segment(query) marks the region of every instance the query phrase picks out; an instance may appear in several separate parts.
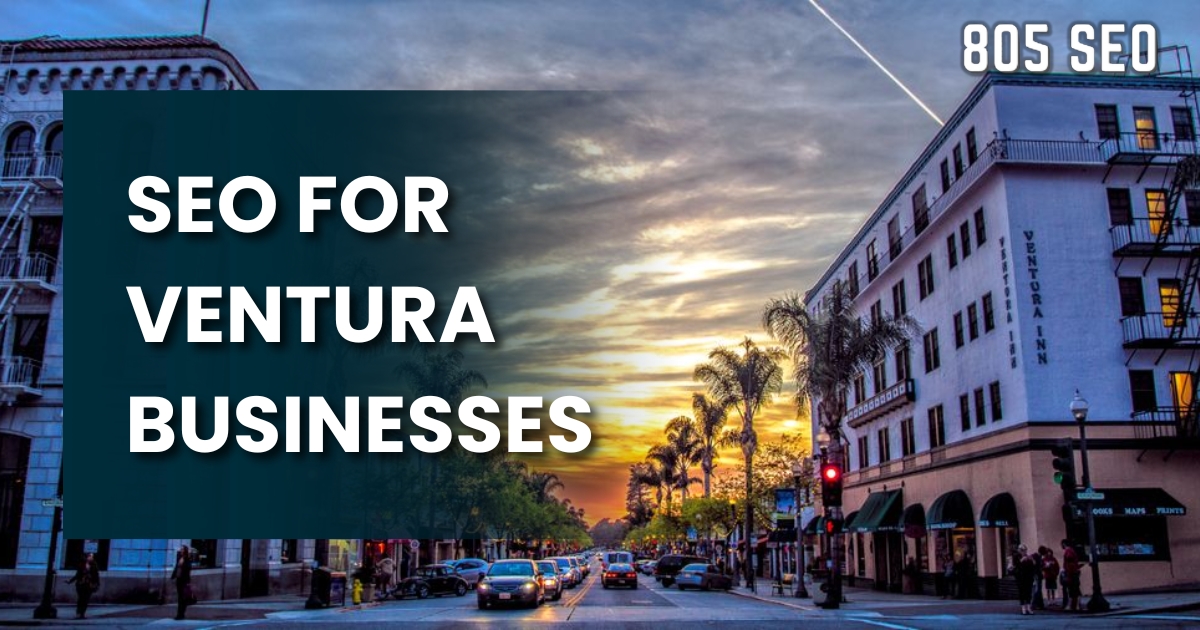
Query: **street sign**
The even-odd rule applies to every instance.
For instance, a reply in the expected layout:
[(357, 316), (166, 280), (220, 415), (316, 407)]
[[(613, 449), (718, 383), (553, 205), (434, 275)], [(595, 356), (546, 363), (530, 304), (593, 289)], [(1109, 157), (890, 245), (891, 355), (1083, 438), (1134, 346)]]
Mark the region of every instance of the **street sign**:
[(419, 550), (420, 544), (419, 539), (412, 539), (408, 542), (411, 550), (415, 551)]
[(1104, 493), (1091, 490), (1087, 490), (1085, 491), (1081, 491), (1076, 494), (1076, 498), (1079, 500), (1092, 501), (1096, 501), (1103, 500), (1105, 497)]
[(41, 503), (43, 507), (54, 508), (63, 508), (63, 501), (61, 497), (57, 497), (55, 498), (43, 499)]

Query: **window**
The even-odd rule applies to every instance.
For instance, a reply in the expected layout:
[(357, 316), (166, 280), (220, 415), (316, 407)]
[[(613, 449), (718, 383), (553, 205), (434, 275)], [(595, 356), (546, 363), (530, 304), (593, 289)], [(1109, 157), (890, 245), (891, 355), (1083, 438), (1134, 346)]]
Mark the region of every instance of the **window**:
[(978, 388), (974, 390), (975, 413), (976, 426), (983, 426), (986, 422), (986, 411), (984, 393), (983, 388)]
[(191, 546), (193, 550), (191, 561), (193, 568), (212, 568), (220, 566), (217, 555), (218, 539), (191, 539)]
[(1191, 372), (1170, 372), (1170, 378), (1172, 389), (1172, 400), (1173, 406), (1177, 415), (1182, 418), (1187, 414), (1194, 402), (1195, 388), (1195, 373)]
[(958, 262), (957, 253), (956, 234), (952, 232), (948, 236), (946, 241), (947, 243), (947, 248), (948, 266), (952, 269), (956, 267)]
[(930, 444), (930, 448), (937, 448), (945, 445), (945, 434), (944, 413), (943, 406), (939, 404), (928, 409), (928, 427)]
[(847, 284), (849, 295), (851, 299), (856, 298), (859, 293), (858, 264), (856, 260), (850, 264), (848, 269)]
[(1193, 142), (1196, 138), (1194, 123), (1191, 109), (1187, 107), (1172, 107), (1171, 109), (1173, 128), (1176, 140), (1180, 141)]
[(45, 175), (56, 176), (60, 179), (62, 178), (62, 164), (64, 133), (64, 128), (62, 124), (59, 124), (48, 133), (45, 145), (45, 154), (43, 157), (43, 165), (42, 170)]
[(967, 131), (966, 136), (967, 153), (969, 164), (973, 164), (977, 161), (978, 157), (977, 141), (975, 128), (973, 127)]
[(959, 403), (960, 401), (960, 411), (961, 429), (965, 432), (971, 429), (971, 424), (970, 401), (967, 394), (960, 395)]
[(35, 134), (33, 128), (25, 123), (11, 130), (5, 142), (5, 148), (2, 178), (22, 178), (30, 175), (33, 171), (35, 159), (34, 150), (34, 140)]
[(896, 348), (894, 359), (895, 361), (895, 369), (897, 382), (901, 382), (911, 378), (911, 362), (909, 345), (906, 343)]
[(854, 404), (857, 405), (862, 403), (866, 396), (865, 393), (865, 377), (861, 372), (855, 376), (853, 384), (854, 398)]
[(1186, 314), (1180, 314), (1180, 282), (1176, 279), (1160, 279), (1158, 283), (1163, 325), (1169, 328), (1181, 325), (1185, 322)]
[(888, 427), (882, 427), (877, 433), (878, 450), (880, 463), (890, 461), (890, 435)]
[(907, 307), (905, 281), (902, 279), (892, 286), (893, 316), (899, 316), (907, 313)]
[(1160, 189), (1146, 189), (1145, 195), (1151, 233), (1156, 236), (1160, 236), (1171, 233), (1172, 223), (1166, 220), (1167, 206), (1167, 191)]
[(1129, 378), (1133, 412), (1154, 411), (1157, 407), (1157, 398), (1153, 370), (1129, 370)]
[(872, 240), (868, 245), (866, 249), (868, 281), (872, 281), (879, 275), (879, 269), (878, 258), (876, 248), (876, 241)]
[(923, 183), (914, 193), (911, 198), (913, 213), (913, 219), (915, 234), (919, 235), (929, 226), (929, 211), (925, 185)]
[(942, 188), (942, 193), (945, 194), (951, 186), (951, 178), (950, 176), (948, 160), (943, 159), (940, 164), (940, 172)]
[(960, 178), (964, 171), (964, 166), (962, 154), (961, 145), (957, 144), (953, 147), (952, 154), (955, 177)]
[(1118, 280), (1120, 297), (1121, 313), (1123, 317), (1145, 315), (1145, 307), (1142, 282), (1140, 277), (1120, 277)]
[(88, 553), (94, 554), (94, 559), (99, 570), (103, 571), (108, 570), (108, 564), (110, 541), (106, 539), (67, 539), (63, 560), (62, 569), (69, 570), (75, 570), (80, 566)]
[(982, 300), (983, 310), (984, 331), (989, 332), (995, 328), (994, 307), (992, 293), (990, 292), (983, 296)]
[(1095, 105), (1095, 113), (1099, 138), (1103, 140), (1119, 138), (1120, 131), (1117, 113), (1117, 107), (1114, 105)]
[(935, 291), (933, 269), (933, 263), (932, 254), (924, 258), (918, 265), (919, 291), (919, 296), (922, 301)]
[(895, 260), (900, 254), (902, 250), (902, 245), (901, 234), (899, 224), (899, 215), (891, 219), (888, 224), (889, 260)]
[(300, 562), (298, 542), (298, 539), (282, 539), (281, 543), (280, 562), (284, 564)]
[(858, 437), (857, 441), (858, 451), (858, 462), (860, 470), (870, 465), (869, 456), (869, 443), (868, 436), (864, 435)]
[(872, 325), (878, 325), (883, 320), (883, 313), (881, 300), (877, 300), (870, 306), (870, 320)]
[[(1171, 557), (1166, 517), (1156, 516), (1126, 518), (1094, 518), (1097, 555), (1102, 562), (1125, 561), (1145, 561), (1150, 560), (1169, 561)], [(1083, 539), (1087, 540), (1085, 530)]]
[(1132, 218), (1131, 199), (1129, 188), (1108, 188), (1107, 191), (1109, 215), (1110, 215), (1110, 225), (1114, 226), (1123, 225), (1128, 226), (1133, 224)]
[(1157, 131), (1154, 109), (1150, 107), (1134, 107), (1133, 111), (1138, 144), (1138, 148), (1144, 150), (1155, 150), (1159, 149), (1159, 142)]
[(983, 245), (986, 241), (987, 235), (985, 217), (983, 208), (980, 208), (975, 211), (974, 216), (976, 239), (976, 247)]
[(22, 529), (21, 523), (29, 461), (31, 439), (22, 436), (6, 433), (0, 433), (0, 568), (11, 569), (16, 567), (19, 537)]
[(1184, 195), (1186, 209), (1187, 221), (1189, 226), (1200, 226), (1200, 190), (1185, 190)]
[(938, 345), (938, 336), (937, 329), (935, 328), (925, 334), (923, 338), (924, 346), (925, 372), (928, 373), (940, 366), (940, 353)]
[(976, 304), (973, 303), (967, 306), (967, 323), (969, 339), (973, 341), (978, 338), (979, 334), (978, 317), (978, 309)]
[(877, 394), (881, 393), (887, 387), (886, 376), (886, 368), (884, 359), (882, 358), (873, 365), (872, 376), (873, 377), (874, 393)]
[(1003, 417), (1003, 410), (1001, 398), (1000, 385), (999, 381), (995, 381), (989, 384), (989, 391), (990, 401), (992, 408), (992, 421), (1000, 421)]
[(916, 453), (915, 442), (914, 419), (910, 417), (901, 421), (900, 428), (901, 435), (902, 457), (908, 457)]
[(970, 256), (972, 250), (971, 241), (971, 232), (969, 223), (965, 221), (960, 225), (961, 256), (963, 260)]
[(960, 311), (954, 314), (953, 318), (955, 337), (955, 347), (960, 348), (965, 344), (964, 329), (962, 312)]

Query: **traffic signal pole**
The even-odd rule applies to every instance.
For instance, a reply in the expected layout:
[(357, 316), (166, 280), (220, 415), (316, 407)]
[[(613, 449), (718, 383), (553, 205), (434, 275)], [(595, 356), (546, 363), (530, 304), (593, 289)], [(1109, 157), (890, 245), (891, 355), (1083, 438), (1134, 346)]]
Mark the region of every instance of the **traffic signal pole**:
[[(1093, 502), (1089, 499), (1084, 504), (1089, 543), (1089, 561), (1092, 577), (1092, 596), (1086, 605), (1088, 612), (1107, 612), (1111, 608), (1102, 591), (1095, 531)], [(1080, 444), (1082, 468), (1082, 483), (1087, 492), (1094, 493), (1090, 477), (1086, 432), (1086, 423), (1082, 420), (1078, 421), (1080, 432)]]

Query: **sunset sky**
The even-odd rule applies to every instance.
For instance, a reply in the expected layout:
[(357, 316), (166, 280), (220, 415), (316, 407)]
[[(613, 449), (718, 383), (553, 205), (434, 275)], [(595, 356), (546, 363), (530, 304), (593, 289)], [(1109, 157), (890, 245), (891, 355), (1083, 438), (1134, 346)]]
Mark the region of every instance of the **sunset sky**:
[[(522, 257), (509, 268), (496, 269), (479, 283), (520, 300), (521, 307), (492, 325), (503, 332), (506, 350), (528, 352), (527, 369), (499, 374), (487, 371), (488, 357), (467, 355), (467, 363), (488, 375), (490, 396), (521, 394), (535, 388), (583, 393), (599, 413), (596, 444), (583, 456), (550, 454), (531, 463), (559, 472), (569, 497), (593, 520), (623, 516), (627, 465), (642, 459), (668, 419), (691, 412), (692, 370), (714, 346), (736, 344), (744, 335), (769, 344), (758, 320), (766, 299), (809, 288), (937, 130), (939, 126), (807, 2), (372, 2), (213, 1), (207, 34), (237, 56), (262, 89), (433, 90), (606, 90), (646, 94), (614, 121), (554, 140), (564, 157), (555, 176), (532, 183), (512, 212), (532, 227), (549, 207), (578, 213), (555, 223), (554, 247)], [(1079, 20), (1151, 21), (1159, 25), (1161, 44), (1200, 44), (1200, 14), (1193, 2), (903, 2), (826, 0), (821, 4), (939, 116), (946, 118), (978, 79), (960, 69), (963, 23), (1049, 20), (1056, 70), (1066, 70), (1067, 26)], [(0, 39), (50, 34), (73, 37), (199, 32), (203, 2), (124, 1), (82, 3), (8, 1), (0, 11)], [(808, 431), (785, 394), (760, 415), (760, 441), (783, 432)]]

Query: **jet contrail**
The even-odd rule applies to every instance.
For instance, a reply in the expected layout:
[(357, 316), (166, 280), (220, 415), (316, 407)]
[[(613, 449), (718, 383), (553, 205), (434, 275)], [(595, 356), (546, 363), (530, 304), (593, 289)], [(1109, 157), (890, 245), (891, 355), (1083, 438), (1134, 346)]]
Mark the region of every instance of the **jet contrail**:
[(945, 123), (892, 73), (869, 51), (814, 0), (809, 0), (810, 4), (815, 8), (836, 28), (865, 55), (888, 77), (910, 97), (917, 105), (937, 122), (941, 127)]

